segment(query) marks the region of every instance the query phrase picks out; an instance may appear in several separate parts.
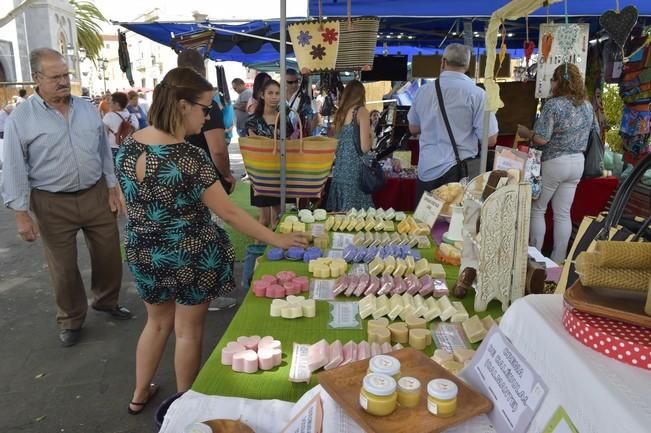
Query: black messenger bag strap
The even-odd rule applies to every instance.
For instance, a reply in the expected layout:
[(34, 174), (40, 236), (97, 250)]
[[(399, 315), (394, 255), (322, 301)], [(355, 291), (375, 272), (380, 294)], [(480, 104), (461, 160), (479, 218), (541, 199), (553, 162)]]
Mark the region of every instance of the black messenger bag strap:
[(447, 131), (454, 151), (456, 162), (460, 166), (462, 178), (467, 177), (468, 173), (466, 163), (460, 159), (457, 144), (452, 131), (446, 111), (445, 107), (441, 88), (440, 83), (440, 78), (435, 79), (435, 85), (439, 106)]

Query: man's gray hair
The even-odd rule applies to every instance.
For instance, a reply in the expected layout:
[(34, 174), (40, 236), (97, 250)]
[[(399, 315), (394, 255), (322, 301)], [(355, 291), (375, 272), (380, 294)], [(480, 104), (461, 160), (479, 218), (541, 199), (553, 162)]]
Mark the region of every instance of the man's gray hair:
[(53, 49), (45, 47), (35, 49), (30, 52), (30, 66), (32, 73), (39, 72), (41, 71), (41, 62), (43, 58), (54, 57), (64, 59), (63, 55), (59, 52)]
[(471, 55), (471, 51), (470, 47), (457, 43), (452, 43), (445, 48), (444, 52), (443, 57), (448, 64), (454, 67), (462, 67), (467, 69), (469, 67)]

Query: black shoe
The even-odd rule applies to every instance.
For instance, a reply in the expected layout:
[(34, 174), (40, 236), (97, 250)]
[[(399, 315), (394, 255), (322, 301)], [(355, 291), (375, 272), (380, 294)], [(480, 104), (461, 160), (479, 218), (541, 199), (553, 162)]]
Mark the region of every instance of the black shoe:
[(81, 333), (81, 329), (61, 329), (59, 333), (59, 339), (63, 347), (68, 347), (73, 346), (77, 344), (80, 338)]
[(123, 306), (118, 305), (112, 308), (102, 308), (93, 306), (92, 308), (97, 311), (106, 313), (110, 315), (115, 319), (120, 320), (127, 320), (132, 318), (133, 314), (127, 308)]

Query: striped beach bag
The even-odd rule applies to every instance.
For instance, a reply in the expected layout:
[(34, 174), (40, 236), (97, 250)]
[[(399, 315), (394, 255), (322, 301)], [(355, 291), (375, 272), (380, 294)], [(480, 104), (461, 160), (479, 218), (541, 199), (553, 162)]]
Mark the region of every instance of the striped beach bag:
[(368, 16), (362, 17), (350, 17), (350, 0), (348, 0), (348, 18), (336, 19), (300, 21), (288, 25), (288, 30), (295, 54), (301, 73), (306, 74), (317, 72), (363, 70), (368, 70), (372, 69), (380, 18)]
[[(316, 198), (320, 197), (332, 167), (338, 141), (334, 138), (319, 136), (301, 138), (293, 140), (286, 140), (286, 198)], [(280, 152), (278, 140), (259, 136), (240, 137), (240, 151), (243, 157), (244, 164), (252, 185), (254, 194), (259, 195), (279, 197), (281, 188), (280, 175)], [(276, 118), (276, 125), (278, 125), (279, 114)]]

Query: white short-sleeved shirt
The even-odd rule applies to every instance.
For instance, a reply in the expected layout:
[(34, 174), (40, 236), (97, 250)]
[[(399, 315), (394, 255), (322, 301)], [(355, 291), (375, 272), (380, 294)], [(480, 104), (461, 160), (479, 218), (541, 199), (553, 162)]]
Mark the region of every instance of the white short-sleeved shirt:
[(126, 109), (118, 112), (108, 112), (103, 118), (103, 122), (105, 126), (106, 141), (107, 141), (111, 148), (119, 148), (115, 136), (123, 120), (128, 118), (135, 131), (139, 129), (139, 123), (137, 118)]
[[(453, 148), (440, 110), (436, 93), (435, 83), (431, 82), (420, 88), (416, 93), (413, 104), (408, 114), (409, 124), (420, 127), (418, 175), (419, 179), (426, 182), (440, 178), (456, 164)], [(460, 160), (477, 157), (479, 151), (478, 143), (481, 138), (485, 103), (485, 91), (477, 86), (467, 75), (459, 72), (443, 71), (439, 77), (447, 114), (459, 152)], [(491, 112), (488, 135), (492, 136), (498, 132), (498, 125), (495, 115)]]

